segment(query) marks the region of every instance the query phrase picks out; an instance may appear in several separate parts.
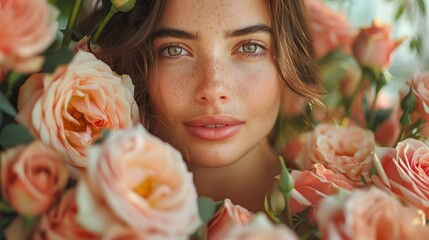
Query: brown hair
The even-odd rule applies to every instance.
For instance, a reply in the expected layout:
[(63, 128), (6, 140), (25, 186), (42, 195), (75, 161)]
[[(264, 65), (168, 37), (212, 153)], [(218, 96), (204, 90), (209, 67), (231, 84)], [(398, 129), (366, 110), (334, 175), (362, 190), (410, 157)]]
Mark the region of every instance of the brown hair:
[[(150, 116), (150, 100), (146, 86), (146, 82), (149, 72), (154, 66), (154, 55), (152, 51), (153, 33), (155, 32), (165, 4), (165, 0), (137, 0), (136, 6), (130, 13), (119, 13), (113, 18), (103, 32), (98, 43), (101, 47), (102, 51), (98, 53), (98, 57), (109, 64), (117, 73), (130, 75), (134, 82), (135, 88), (135, 98), (139, 107), (145, 126), (150, 129), (150, 119), (154, 116)], [(272, 21), (273, 37), (275, 44), (275, 53), (276, 65), (280, 78), (285, 85), (300, 95), (310, 100), (315, 100), (319, 103), (318, 75), (313, 56), (313, 49), (308, 33), (309, 26), (306, 8), (302, 0), (269, 0)], [(93, 16), (101, 16), (100, 11)]]

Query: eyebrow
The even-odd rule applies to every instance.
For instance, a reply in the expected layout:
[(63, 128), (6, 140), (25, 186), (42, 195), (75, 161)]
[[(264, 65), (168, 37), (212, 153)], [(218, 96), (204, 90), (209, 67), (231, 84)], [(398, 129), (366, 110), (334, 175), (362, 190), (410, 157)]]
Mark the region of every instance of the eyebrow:
[(255, 33), (263, 32), (271, 34), (272, 33), (272, 29), (270, 26), (261, 23), (261, 24), (252, 25), (250, 26), (235, 30), (231, 32), (229, 31), (225, 34), (227, 38), (236, 37), (247, 35)]
[[(237, 37), (251, 34), (256, 33), (263, 32), (271, 34), (273, 29), (269, 26), (265, 24), (255, 24), (257, 25), (253, 25), (246, 27), (242, 28), (231, 31), (227, 31), (225, 34), (225, 38)], [(160, 28), (155, 32), (154, 37), (155, 39), (160, 38), (173, 37), (193, 40), (197, 40), (198, 38), (198, 34), (194, 34), (180, 29), (172, 28)]]

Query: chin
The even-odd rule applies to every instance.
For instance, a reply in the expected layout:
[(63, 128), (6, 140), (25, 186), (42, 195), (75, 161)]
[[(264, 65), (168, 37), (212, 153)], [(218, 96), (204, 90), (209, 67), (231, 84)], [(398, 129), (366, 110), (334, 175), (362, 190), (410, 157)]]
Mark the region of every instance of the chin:
[(227, 149), (227, 148), (218, 146), (214, 147), (206, 147), (194, 146), (192, 150), (186, 152), (182, 152), (183, 157), (187, 163), (194, 167), (215, 168), (220, 168), (228, 166), (238, 162), (241, 157), (238, 153), (236, 148)]

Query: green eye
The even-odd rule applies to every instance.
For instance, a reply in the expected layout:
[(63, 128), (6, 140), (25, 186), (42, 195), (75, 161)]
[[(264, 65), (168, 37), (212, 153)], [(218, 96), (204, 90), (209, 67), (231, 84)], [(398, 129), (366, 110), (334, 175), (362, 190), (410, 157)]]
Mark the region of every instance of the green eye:
[(246, 44), (242, 46), (242, 48), (243, 52), (248, 53), (254, 53), (256, 52), (258, 47), (257, 44), (253, 43), (248, 43), (250, 44)]
[(177, 56), (181, 55), (183, 48), (182, 48), (178, 46), (170, 46), (172, 47), (168, 47), (167, 50), (169, 56)]

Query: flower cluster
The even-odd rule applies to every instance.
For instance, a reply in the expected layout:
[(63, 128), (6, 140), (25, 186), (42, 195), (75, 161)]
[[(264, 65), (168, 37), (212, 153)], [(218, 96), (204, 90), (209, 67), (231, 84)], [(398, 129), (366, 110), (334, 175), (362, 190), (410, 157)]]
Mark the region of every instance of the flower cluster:
[[(344, 13), (334, 10), (322, 0), (304, 0), (312, 22), (310, 34), (314, 45), (315, 56), (321, 65), (321, 78), (327, 93), (324, 97), (325, 106), (318, 106), (305, 100), (291, 91), (283, 100), (275, 144), (281, 155), (282, 168), (272, 191), (266, 198), (265, 213), (253, 213), (227, 199), (218, 203), (197, 195), (192, 176), (179, 152), (171, 146), (152, 135), (140, 123), (140, 113), (134, 98), (134, 85), (128, 75), (119, 75), (90, 51), (91, 44), (86, 36), (73, 45), (70, 38), (78, 11), (72, 11), (60, 48), (57, 38), (59, 11), (45, 0), (0, 0), (0, 22), (11, 22), (0, 29), (0, 239), (115, 239), (369, 239), (425, 239), (429, 234), (429, 173), (429, 72), (417, 73), (406, 81), (407, 87), (394, 92), (385, 88), (391, 83), (388, 71), (393, 52), (406, 40), (391, 38), (391, 26), (375, 20), (370, 26), (354, 29)], [(93, 45), (106, 23), (115, 13), (130, 11), (136, 2), (132, 0), (107, 0), (110, 11), (90, 38)], [(78, 10), (83, 1), (76, 0), (73, 8)]]

